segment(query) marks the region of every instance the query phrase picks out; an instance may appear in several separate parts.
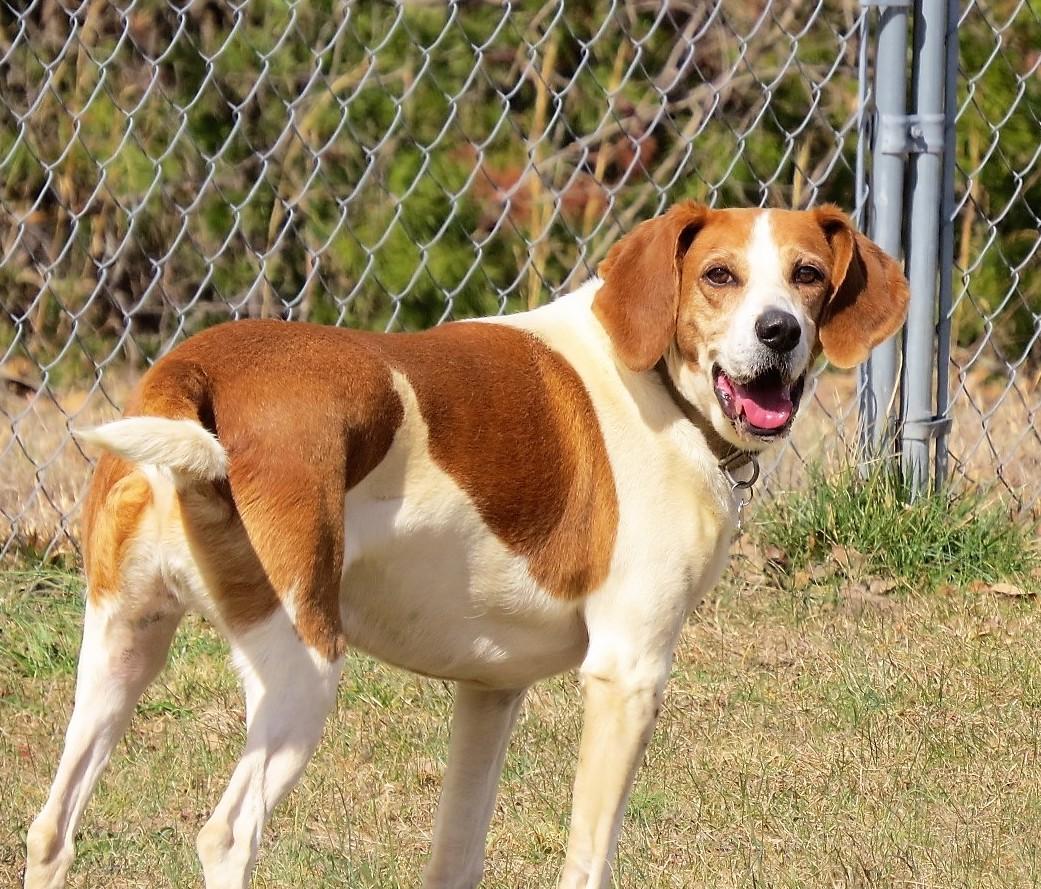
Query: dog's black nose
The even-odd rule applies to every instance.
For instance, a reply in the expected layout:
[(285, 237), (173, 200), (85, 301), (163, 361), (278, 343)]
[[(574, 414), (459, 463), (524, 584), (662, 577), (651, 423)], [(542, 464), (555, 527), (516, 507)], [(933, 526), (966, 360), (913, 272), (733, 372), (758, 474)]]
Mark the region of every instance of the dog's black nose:
[(755, 332), (761, 342), (778, 353), (785, 353), (791, 351), (799, 342), (801, 335), (801, 327), (796, 317), (785, 311), (778, 309), (768, 309), (759, 316), (755, 323)]

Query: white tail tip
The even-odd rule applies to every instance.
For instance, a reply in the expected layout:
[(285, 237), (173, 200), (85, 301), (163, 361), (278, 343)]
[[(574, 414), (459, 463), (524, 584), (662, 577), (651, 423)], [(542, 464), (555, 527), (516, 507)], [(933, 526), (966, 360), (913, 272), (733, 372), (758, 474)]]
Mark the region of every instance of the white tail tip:
[(200, 481), (210, 481), (224, 478), (227, 474), (228, 456), (220, 442), (197, 421), (156, 417), (133, 417), (115, 421), (89, 430), (79, 430), (72, 433), (82, 442), (100, 447), (128, 461), (139, 464), (150, 464), (166, 468), (181, 476)]

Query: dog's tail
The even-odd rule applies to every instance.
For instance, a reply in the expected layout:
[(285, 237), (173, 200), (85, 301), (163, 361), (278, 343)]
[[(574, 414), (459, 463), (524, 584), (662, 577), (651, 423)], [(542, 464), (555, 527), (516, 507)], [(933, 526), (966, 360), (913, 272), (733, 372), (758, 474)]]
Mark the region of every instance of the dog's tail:
[(148, 416), (138, 416), (119, 420), (91, 429), (74, 432), (79, 440), (102, 448), (132, 463), (154, 465), (169, 470), (179, 482), (217, 481), (228, 476), (228, 454), (215, 436), (196, 420)]

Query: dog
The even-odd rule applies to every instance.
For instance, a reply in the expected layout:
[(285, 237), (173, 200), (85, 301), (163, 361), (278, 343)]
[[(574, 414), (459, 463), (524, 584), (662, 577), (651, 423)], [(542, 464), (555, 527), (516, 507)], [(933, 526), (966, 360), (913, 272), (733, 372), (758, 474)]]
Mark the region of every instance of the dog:
[(452, 323), (421, 333), (382, 334), (271, 320), (239, 321), (200, 332), (154, 364), (133, 392), (123, 418), (78, 436), (103, 449), (85, 505), (84, 552), (88, 589), (74, 708), (53, 788), (28, 833), (25, 889), (63, 887), (84, 807), (143, 690), (158, 673), (184, 611), (198, 609), (227, 636), (244, 689), (247, 715), (246, 749), (196, 845), (208, 889), (248, 887), (265, 821), (299, 779), (320, 738), (347, 651), (352, 647), (403, 668), (457, 684), (449, 754), (423, 885), (426, 889), (473, 889), (481, 879), (486, 837), (509, 736), (528, 686), (555, 673), (579, 668), (584, 714), (567, 850), (558, 889), (603, 889), (608, 883), (627, 796), (656, 721), (678, 636), (687, 616), (723, 573), (750, 460), (790, 430), (810, 367), (821, 352), (836, 366), (852, 367), (902, 325), (909, 292), (901, 268), (830, 205), (806, 211), (718, 209), (682, 202), (613, 244), (592, 280), (548, 305), (511, 316)]

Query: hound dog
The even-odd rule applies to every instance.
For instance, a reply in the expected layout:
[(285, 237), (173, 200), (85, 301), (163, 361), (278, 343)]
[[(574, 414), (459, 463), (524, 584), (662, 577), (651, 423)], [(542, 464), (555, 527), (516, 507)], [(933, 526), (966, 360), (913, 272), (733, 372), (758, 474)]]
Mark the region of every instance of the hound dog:
[(809, 211), (717, 210), (685, 202), (639, 226), (613, 246), (591, 281), (544, 307), (507, 317), (452, 323), (421, 333), (379, 334), (276, 321), (241, 321), (196, 334), (154, 365), (139, 382), (123, 418), (79, 436), (103, 449), (85, 505), (86, 614), (74, 709), (53, 788), (28, 833), (26, 888), (64, 887), (81, 813), (142, 692), (162, 667), (175, 629), (187, 608), (203, 612), (228, 638), (246, 696), (246, 748), (197, 844), (207, 889), (248, 887), (265, 821), (298, 779), (321, 737), (347, 650), (354, 648), (409, 670), (457, 683), (450, 750), (423, 886), (427, 889), (471, 889), (481, 880), (485, 840), (509, 736), (527, 687), (543, 678), (578, 666), (585, 706), (562, 889), (607, 887), (626, 800), (658, 713), (683, 621), (723, 572), (737, 513), (730, 480), (720, 466), (736, 454), (754, 454), (789, 432), (808, 370), (821, 350), (837, 366), (853, 366), (902, 325), (909, 295), (901, 269), (832, 205)]

